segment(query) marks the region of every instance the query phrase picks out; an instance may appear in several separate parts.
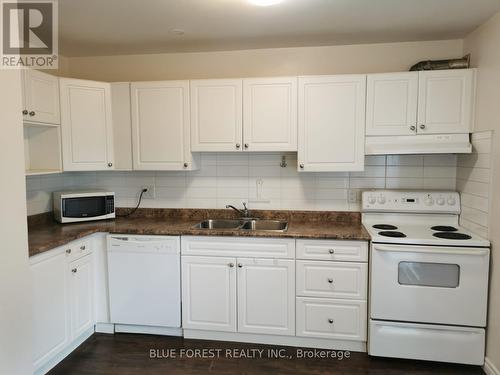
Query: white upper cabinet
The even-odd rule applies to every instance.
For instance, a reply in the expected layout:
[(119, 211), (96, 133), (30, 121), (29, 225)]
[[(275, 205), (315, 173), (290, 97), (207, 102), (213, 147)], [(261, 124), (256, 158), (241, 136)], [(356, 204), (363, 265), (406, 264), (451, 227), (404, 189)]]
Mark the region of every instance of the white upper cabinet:
[(317, 172), (336, 171), (359, 171), (364, 169), (364, 162), (366, 83), (366, 75), (339, 75), (337, 76), (321, 76), (299, 77), (298, 112), (298, 165), (299, 171)]
[(195, 168), (191, 155), (190, 144), (189, 85), (189, 81), (160, 81), (158, 82), (137, 82), (131, 84), (132, 122), (133, 161), (134, 170), (190, 170)]
[(61, 104), (61, 123), (63, 158), (63, 170), (68, 171), (105, 170), (113, 169), (113, 136), (111, 106), (110, 83), (62, 78), (60, 82)]
[(418, 114), (418, 132), (424, 134), (467, 133), (473, 131), (473, 113), (475, 94), (475, 69), (458, 69), (454, 70), (428, 71), (419, 72), (419, 94), (418, 101), (419, 105)]
[(131, 123), (130, 82), (119, 82), (117, 83), (111, 83), (112, 115), (113, 126), (114, 156), (114, 164), (115, 170), (132, 170), (133, 166), (132, 159), (132, 138)]
[(193, 152), (208, 151), (238, 151), (242, 149), (242, 79), (222, 79), (220, 80), (195, 80), (190, 82), (191, 92), (191, 148)]
[(418, 85), (419, 72), (403, 72), (399, 73), (371, 74), (367, 76), (366, 131), (366, 136), (375, 135), (412, 135), (416, 134)]
[(297, 77), (281, 77), (279, 78), (267, 78), (243, 79), (243, 150), (248, 151), (297, 151)]
[(44, 73), (35, 70), (27, 69), (23, 71), (23, 120), (31, 122), (36, 122), (56, 125), (60, 125), (59, 81), (59, 78), (55, 76)]

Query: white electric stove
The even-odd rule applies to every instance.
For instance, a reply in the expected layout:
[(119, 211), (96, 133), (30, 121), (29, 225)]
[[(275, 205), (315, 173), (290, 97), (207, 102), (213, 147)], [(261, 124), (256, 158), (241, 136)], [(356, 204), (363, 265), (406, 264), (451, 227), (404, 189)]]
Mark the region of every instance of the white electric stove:
[(370, 269), (370, 317), (368, 350), (370, 355), (379, 356), (428, 360), (480, 365), (484, 363), (485, 328), (486, 324), (490, 242), (459, 226), (460, 196), (457, 192), (429, 191), (415, 191), (375, 190), (362, 192), (363, 223), (371, 236)]

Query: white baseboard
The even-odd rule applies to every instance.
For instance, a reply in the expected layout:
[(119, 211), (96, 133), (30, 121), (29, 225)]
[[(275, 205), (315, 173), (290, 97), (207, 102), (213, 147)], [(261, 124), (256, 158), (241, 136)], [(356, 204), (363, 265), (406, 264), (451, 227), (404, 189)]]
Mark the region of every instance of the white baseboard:
[(183, 332), (182, 328), (158, 327), (148, 326), (132, 325), (114, 324), (114, 332), (119, 333), (127, 333), (148, 334), (169, 336), (183, 336)]
[(358, 352), (366, 352), (366, 342), (312, 338), (290, 336), (268, 335), (259, 334), (239, 333), (196, 330), (188, 329), (184, 329), (184, 338), (189, 339), (199, 339), (206, 340), (225, 341), (262, 344), (312, 348), (336, 350), (344, 350)]
[(95, 332), (100, 333), (110, 334), (114, 334), (115, 330), (115, 325), (112, 323), (96, 323), (95, 326)]
[(485, 359), (485, 363), (483, 367), (484, 372), (488, 375), (500, 375), (500, 372), (498, 368), (494, 365), (490, 359), (486, 357)]

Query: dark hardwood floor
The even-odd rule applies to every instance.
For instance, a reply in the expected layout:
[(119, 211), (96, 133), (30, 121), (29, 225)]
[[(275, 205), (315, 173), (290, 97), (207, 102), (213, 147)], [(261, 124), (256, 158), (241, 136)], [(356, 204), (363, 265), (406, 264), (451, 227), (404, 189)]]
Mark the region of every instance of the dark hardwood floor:
[[(481, 367), (454, 365), (430, 362), (377, 358), (372, 358), (363, 353), (350, 352), (350, 358), (296, 358), (298, 353), (296, 348), (237, 343), (195, 340), (162, 336), (127, 334), (117, 334), (113, 335), (95, 334), (85, 342), (48, 374), (53, 375), (62, 375), (117, 374), (121, 375), (192, 374), (305, 374), (309, 375), (330, 374), (340, 375), (363, 374), (391, 375), (396, 374), (451, 374), (483, 374)], [(213, 349), (205, 356), (216, 356), (212, 358), (186, 358), (196, 353), (196, 348), (201, 356), (201, 349)], [(174, 353), (178, 358), (167, 358)], [(321, 352), (331, 354), (333, 351), (319, 351)], [(282, 358), (270, 358), (273, 354)], [(241, 358), (234, 358), (237, 354)], [(234, 357), (229, 357), (228, 352)], [(153, 356), (162, 358), (151, 358)], [(247, 358), (242, 357), (247, 354)]]

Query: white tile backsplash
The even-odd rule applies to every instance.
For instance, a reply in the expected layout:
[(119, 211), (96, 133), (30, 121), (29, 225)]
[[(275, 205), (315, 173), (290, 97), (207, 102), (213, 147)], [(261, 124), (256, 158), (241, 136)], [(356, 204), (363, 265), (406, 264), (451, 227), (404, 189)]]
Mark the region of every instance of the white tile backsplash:
[(360, 190), (378, 188), (403, 188), (412, 189), (419, 188), (456, 190), (457, 159), (455, 155), (389, 155), (367, 156), (365, 170), (361, 172), (317, 173), (298, 173), (297, 168), (297, 159), (294, 153), (286, 154), (287, 168), (280, 167), (282, 154), (276, 153), (242, 154), (205, 153), (201, 154), (201, 169), (193, 172), (138, 171), (130, 172), (80, 172), (66, 173), (48, 176), (35, 176), (27, 177), (27, 195), (29, 215), (51, 210), (51, 192), (62, 189), (103, 188), (116, 192), (116, 205), (124, 207), (136, 206), (141, 186), (155, 185), (155, 199), (143, 199), (142, 207), (176, 208), (180, 207), (193, 208), (224, 208), (226, 204), (241, 205), (242, 201), (249, 202), (249, 208), (269, 209), (346, 210), (359, 210), (359, 202), (349, 202), (349, 188), (356, 191), (358, 198)]
[(472, 231), (487, 238), (488, 237), (489, 227), (491, 184), (491, 155), (492, 133), (489, 131), (474, 133), (472, 136), (473, 154), (460, 155), (457, 160), (457, 189), (461, 194), (462, 211), (460, 221), (462, 225)]

